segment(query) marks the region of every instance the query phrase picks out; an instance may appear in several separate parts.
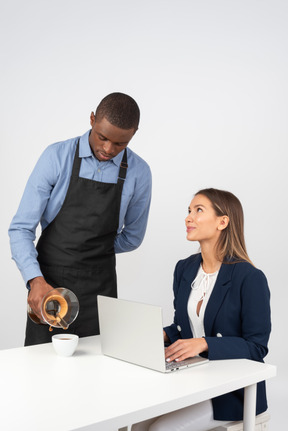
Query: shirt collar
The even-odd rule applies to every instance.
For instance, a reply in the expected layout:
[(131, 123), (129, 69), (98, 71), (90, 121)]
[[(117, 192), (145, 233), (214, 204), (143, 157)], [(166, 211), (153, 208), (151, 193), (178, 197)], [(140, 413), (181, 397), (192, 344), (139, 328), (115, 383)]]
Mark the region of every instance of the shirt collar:
[[(90, 131), (92, 130), (88, 130), (85, 134), (80, 137), (79, 150), (79, 157), (81, 158), (90, 157), (94, 157), (94, 155), (89, 144), (89, 139)], [(115, 165), (119, 167), (121, 163), (124, 151), (123, 149), (119, 154), (107, 162), (99, 162), (97, 158), (95, 158), (98, 163), (109, 163), (113, 162)]]

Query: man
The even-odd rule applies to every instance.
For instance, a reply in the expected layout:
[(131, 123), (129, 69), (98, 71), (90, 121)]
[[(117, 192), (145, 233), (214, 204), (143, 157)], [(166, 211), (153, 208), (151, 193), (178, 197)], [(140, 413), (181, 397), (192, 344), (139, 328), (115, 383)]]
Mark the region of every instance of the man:
[[(80, 306), (79, 315), (69, 328), (69, 332), (73, 332), (81, 336), (95, 335), (99, 333), (97, 306), (97, 294), (117, 297), (115, 254), (136, 249), (142, 242), (146, 229), (151, 197), (151, 173), (148, 164), (127, 147), (138, 128), (140, 113), (137, 103), (130, 96), (120, 93), (112, 93), (104, 98), (90, 118), (91, 129), (82, 136), (53, 144), (46, 149), (37, 163), (27, 183), (19, 208), (10, 225), (9, 232), (12, 255), (29, 289), (28, 303), (39, 317), (42, 297), (53, 288), (62, 286), (72, 290), (78, 298)], [(37, 325), (27, 318), (25, 346), (51, 341), (48, 325)], [(36, 247), (34, 247), (35, 231), (40, 221), (42, 232)], [(63, 332), (55, 328), (52, 333)]]

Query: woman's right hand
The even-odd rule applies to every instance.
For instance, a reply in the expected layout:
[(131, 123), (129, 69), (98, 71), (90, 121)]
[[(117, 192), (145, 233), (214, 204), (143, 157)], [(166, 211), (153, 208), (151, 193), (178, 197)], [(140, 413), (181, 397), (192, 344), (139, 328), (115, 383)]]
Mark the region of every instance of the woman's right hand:
[(53, 287), (46, 282), (44, 278), (39, 276), (34, 278), (29, 281), (30, 287), (30, 292), (28, 296), (28, 303), (38, 318), (42, 319), (41, 310), (41, 305), (43, 298), (47, 293), (53, 289)]

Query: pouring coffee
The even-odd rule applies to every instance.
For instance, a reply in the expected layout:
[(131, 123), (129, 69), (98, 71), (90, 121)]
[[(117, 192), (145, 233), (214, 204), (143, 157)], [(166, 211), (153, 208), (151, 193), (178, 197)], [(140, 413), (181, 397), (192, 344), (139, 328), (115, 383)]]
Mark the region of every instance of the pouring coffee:
[(76, 318), (78, 314), (79, 310), (79, 302), (77, 297), (71, 290), (61, 287), (50, 290), (43, 298), (41, 304), (41, 319), (36, 315), (28, 303), (27, 310), (29, 317), (34, 323), (41, 324), (47, 324), (50, 326), (49, 330), (52, 331), (52, 327), (65, 329), (66, 330), (69, 326)]

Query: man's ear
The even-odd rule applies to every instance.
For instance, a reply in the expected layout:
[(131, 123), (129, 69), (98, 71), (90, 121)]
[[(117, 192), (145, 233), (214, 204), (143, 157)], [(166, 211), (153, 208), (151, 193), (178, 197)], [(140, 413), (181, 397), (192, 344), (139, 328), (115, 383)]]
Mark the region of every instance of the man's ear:
[(220, 218), (220, 222), (218, 226), (218, 230), (222, 230), (226, 229), (229, 223), (229, 217), (225, 215)]
[(90, 122), (91, 128), (93, 126), (96, 120), (95, 113), (94, 115), (93, 110), (90, 115)]

